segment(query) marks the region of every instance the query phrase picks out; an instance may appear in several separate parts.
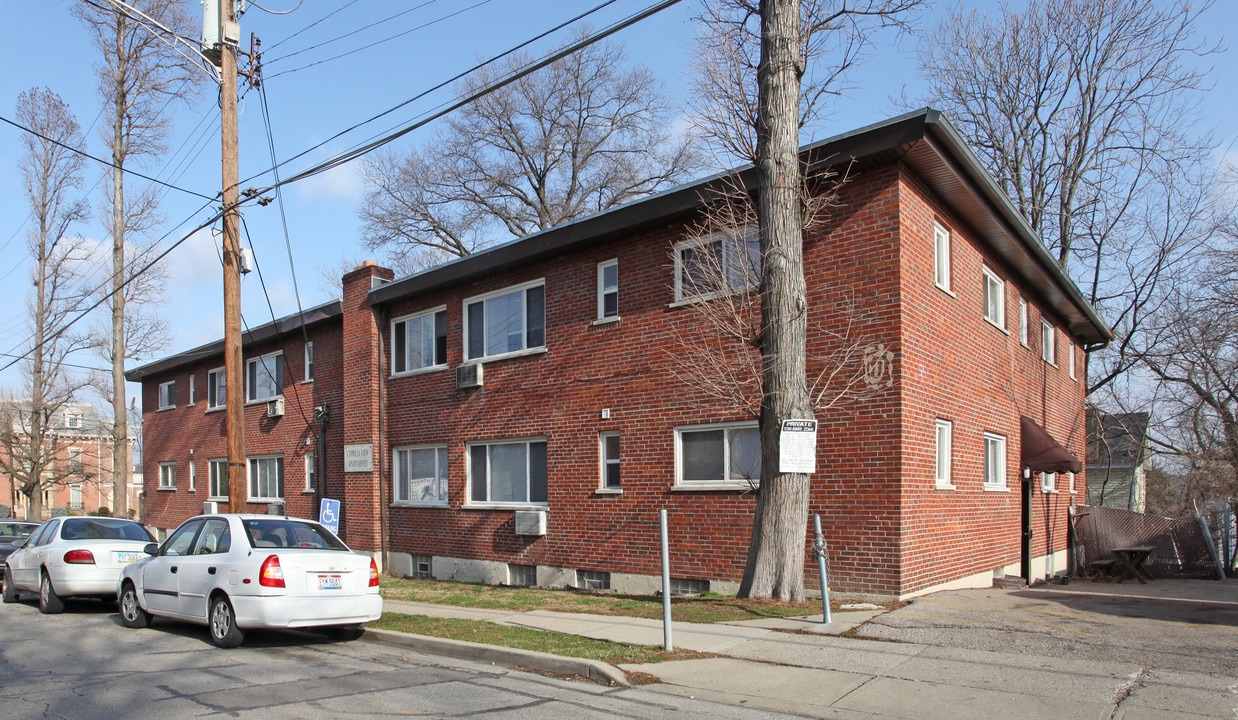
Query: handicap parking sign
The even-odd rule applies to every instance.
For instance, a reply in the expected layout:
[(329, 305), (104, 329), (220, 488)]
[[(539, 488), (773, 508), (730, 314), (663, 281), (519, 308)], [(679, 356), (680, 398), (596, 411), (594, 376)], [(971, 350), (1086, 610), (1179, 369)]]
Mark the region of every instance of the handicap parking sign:
[(339, 530), (340, 500), (324, 498), (321, 501), (319, 522), (325, 526), (338, 536)]

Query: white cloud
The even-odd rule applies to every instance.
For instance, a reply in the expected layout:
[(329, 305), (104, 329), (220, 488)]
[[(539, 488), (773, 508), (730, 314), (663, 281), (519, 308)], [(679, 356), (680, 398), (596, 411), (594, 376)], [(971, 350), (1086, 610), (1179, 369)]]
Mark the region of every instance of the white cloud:
[(306, 201), (329, 199), (343, 199), (355, 201), (360, 200), (364, 193), (364, 182), (358, 162), (352, 162), (306, 179), (293, 185), (299, 200)]

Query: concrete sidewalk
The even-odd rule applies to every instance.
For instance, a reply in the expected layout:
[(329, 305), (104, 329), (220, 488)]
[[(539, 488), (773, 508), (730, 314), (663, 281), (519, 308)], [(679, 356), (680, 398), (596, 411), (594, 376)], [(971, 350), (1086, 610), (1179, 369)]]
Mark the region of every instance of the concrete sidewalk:
[[(842, 633), (885, 611), (832, 612), (832, 624), (821, 624), (821, 615), (717, 624), (672, 623), (672, 647), (711, 653), (726, 657), (613, 667), (599, 662), (372, 630), (364, 637), (422, 652), (588, 677), (612, 685), (627, 685), (623, 671), (652, 675), (660, 681), (643, 689), (808, 717), (851, 719), (876, 716), (922, 720), (1072, 718), (1130, 720), (1189, 720), (1238, 716), (1238, 689), (1233, 680), (1200, 674), (1156, 672), (1132, 663), (1087, 661), (1019, 654), (1016, 642), (1009, 653), (902, 642), (887, 642), (838, 637)], [(385, 612), (471, 619), (627, 643), (662, 646), (664, 636), (661, 620), (536, 611), (512, 612), (386, 601)]]

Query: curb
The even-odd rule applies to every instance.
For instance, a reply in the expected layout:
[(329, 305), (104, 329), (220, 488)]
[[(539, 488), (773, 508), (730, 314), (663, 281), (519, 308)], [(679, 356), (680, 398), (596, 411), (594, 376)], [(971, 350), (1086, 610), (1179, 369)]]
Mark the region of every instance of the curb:
[(541, 652), (432, 637), (386, 630), (367, 628), (360, 640), (408, 649), (422, 653), (505, 666), (530, 668), (552, 673), (584, 676), (598, 683), (614, 686), (631, 687), (625, 673), (614, 666), (604, 662), (580, 658), (564, 657)]

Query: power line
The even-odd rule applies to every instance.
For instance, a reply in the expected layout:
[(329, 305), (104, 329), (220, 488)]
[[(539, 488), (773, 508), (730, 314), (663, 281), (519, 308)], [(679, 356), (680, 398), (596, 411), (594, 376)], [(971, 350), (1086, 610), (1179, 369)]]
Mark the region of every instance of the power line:
[(110, 161), (99, 158), (86, 152), (55, 140), (5, 117), (0, 116), (0, 120), (24, 132), (28, 133), (108, 167), (118, 169), (127, 174), (135, 176), (161, 186), (213, 202), (216, 198), (208, 196), (170, 184), (138, 172), (116, 165)]

